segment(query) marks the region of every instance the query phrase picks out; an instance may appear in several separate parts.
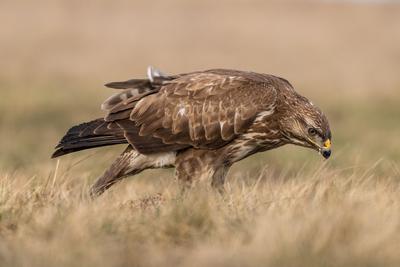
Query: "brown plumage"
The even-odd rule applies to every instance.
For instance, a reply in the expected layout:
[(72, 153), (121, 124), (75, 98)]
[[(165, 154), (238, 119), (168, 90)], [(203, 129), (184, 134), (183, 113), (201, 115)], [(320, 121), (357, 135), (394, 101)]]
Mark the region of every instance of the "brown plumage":
[(170, 76), (164, 75), (156, 69), (148, 68), (148, 79), (134, 79), (123, 82), (106, 83), (107, 88), (121, 89), (102, 104), (102, 109), (106, 111), (105, 117), (71, 128), (56, 148), (54, 157), (89, 148), (125, 143), (129, 144), (128, 148), (104, 174), (96, 183), (92, 189), (93, 194), (99, 194), (121, 178), (141, 171), (148, 168), (175, 167), (177, 179), (190, 183), (194, 180), (211, 178), (213, 186), (221, 186), (229, 168), (233, 163), (257, 152), (269, 150), (287, 144), (294, 144), (318, 150), (326, 159), (330, 156), (331, 134), (327, 118), (320, 110), (304, 97), (299, 95), (287, 80), (271, 75), (240, 71), (219, 69), (195, 72)]

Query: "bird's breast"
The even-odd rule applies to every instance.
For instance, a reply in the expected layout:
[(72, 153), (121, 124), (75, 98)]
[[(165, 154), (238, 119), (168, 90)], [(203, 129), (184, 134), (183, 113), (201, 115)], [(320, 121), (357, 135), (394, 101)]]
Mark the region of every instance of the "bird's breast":
[(282, 139), (277, 134), (277, 132), (273, 131), (265, 131), (263, 132), (256, 132), (246, 133), (240, 136), (233, 142), (226, 146), (224, 150), (227, 160), (232, 163), (238, 161), (258, 152), (270, 150), (283, 145)]

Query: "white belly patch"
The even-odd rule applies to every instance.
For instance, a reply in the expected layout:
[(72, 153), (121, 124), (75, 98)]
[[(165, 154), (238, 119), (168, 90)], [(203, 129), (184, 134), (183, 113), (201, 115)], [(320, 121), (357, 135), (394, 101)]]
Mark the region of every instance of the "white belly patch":
[(144, 155), (134, 151), (132, 154), (130, 161), (130, 169), (135, 169), (156, 168), (160, 168), (164, 167), (173, 166), (175, 165), (176, 153), (177, 152), (169, 152), (157, 153), (149, 155)]

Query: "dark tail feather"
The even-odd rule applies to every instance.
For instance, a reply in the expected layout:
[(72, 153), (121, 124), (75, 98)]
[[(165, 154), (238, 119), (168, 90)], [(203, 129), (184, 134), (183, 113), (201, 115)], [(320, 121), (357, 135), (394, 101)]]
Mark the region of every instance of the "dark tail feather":
[[(90, 122), (84, 123), (73, 127), (69, 130), (56, 147), (56, 151), (53, 153), (52, 158), (55, 158), (67, 154), (82, 150), (98, 147), (105, 146), (128, 143), (124, 136), (123, 131), (120, 129), (112, 128), (114, 129), (107, 129), (107, 127), (103, 127), (107, 124), (103, 119), (98, 119)], [(97, 129), (103, 129), (98, 131)]]

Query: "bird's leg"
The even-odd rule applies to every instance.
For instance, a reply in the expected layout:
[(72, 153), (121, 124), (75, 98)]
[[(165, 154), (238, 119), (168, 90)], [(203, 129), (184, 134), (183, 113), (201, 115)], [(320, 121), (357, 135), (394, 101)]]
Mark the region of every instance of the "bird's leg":
[(153, 168), (169, 168), (174, 166), (176, 155), (175, 151), (171, 152), (154, 153), (150, 155), (145, 155), (138, 152), (130, 146), (129, 146), (112, 164), (105, 172), (95, 183), (91, 188), (90, 193), (92, 197), (98, 196), (114, 184), (123, 178), (140, 173), (141, 172), (146, 169)]
[(211, 183), (212, 187), (216, 189), (221, 193), (225, 192), (224, 191), (224, 187), (225, 179), (230, 167), (230, 165), (223, 164), (215, 169), (213, 174)]
[(191, 187), (200, 182), (205, 181), (209, 181), (211, 178), (211, 183), (212, 187), (216, 188), (220, 191), (223, 191), (223, 187), (225, 178), (230, 166), (222, 163), (220, 165), (218, 160), (219, 156), (215, 151), (208, 150), (194, 149), (188, 149), (178, 154), (176, 159), (175, 166), (175, 175), (179, 182), (184, 185), (185, 188)]
[(98, 196), (117, 182), (128, 175), (136, 174), (144, 170), (139, 168), (132, 169), (132, 163), (136, 157), (140, 157), (140, 154), (134, 150), (130, 145), (126, 149), (112, 164), (104, 173), (103, 175), (99, 177), (90, 190), (90, 196), (94, 197)]

